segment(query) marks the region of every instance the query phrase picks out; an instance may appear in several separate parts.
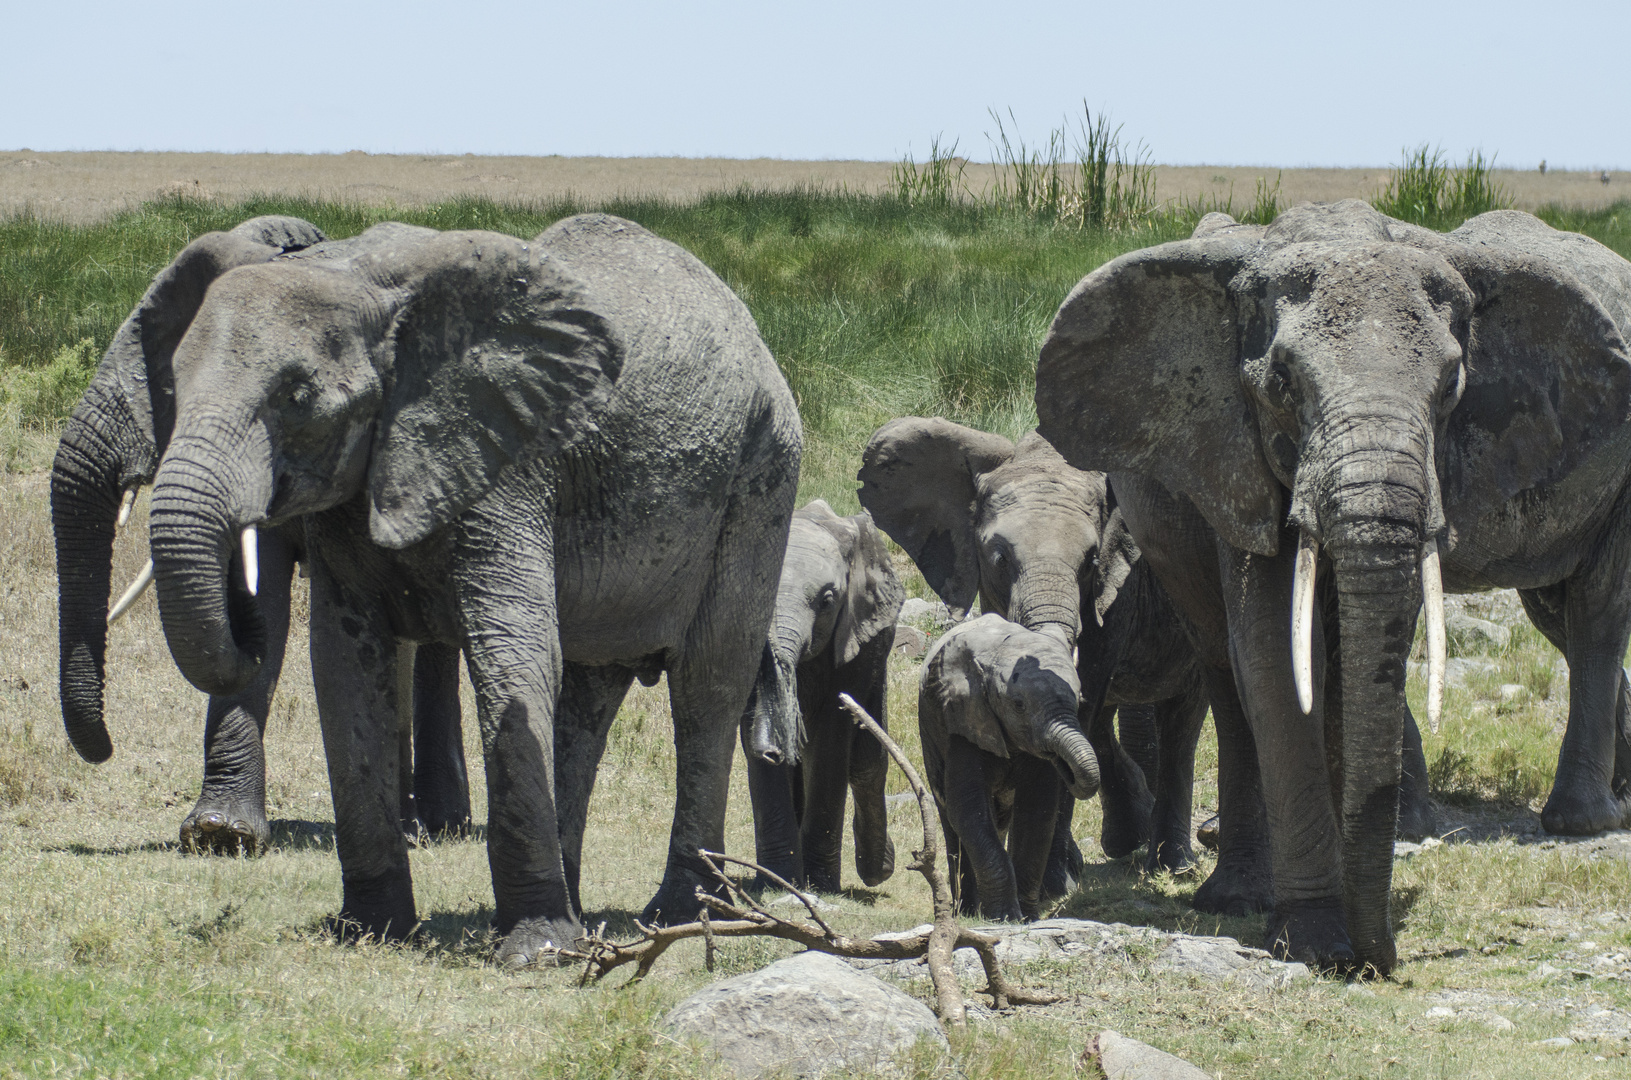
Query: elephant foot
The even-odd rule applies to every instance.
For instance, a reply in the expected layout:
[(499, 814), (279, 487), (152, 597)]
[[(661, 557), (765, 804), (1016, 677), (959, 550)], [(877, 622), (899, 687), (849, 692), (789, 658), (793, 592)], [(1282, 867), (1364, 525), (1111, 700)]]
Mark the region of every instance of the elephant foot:
[(1552, 835), (1589, 836), (1620, 827), (1626, 822), (1631, 803), (1617, 799), (1606, 786), (1581, 784), (1567, 786), (1560, 780), (1555, 786), (1541, 814), (1542, 827)]
[(324, 920), (324, 926), (342, 944), (356, 944), (362, 942), (400, 942), (415, 938), (419, 923), (411, 902), (406, 907), (393, 911), (377, 909), (360, 910), (344, 906), (337, 915)]
[(1396, 834), (1400, 840), (1418, 841), (1437, 834), (1436, 810), (1425, 792), (1415, 793), (1405, 787), (1401, 787), (1400, 801)]
[(1197, 890), (1190, 904), (1197, 910), (1210, 914), (1240, 916), (1262, 912), (1272, 908), (1272, 875), (1252, 859), (1240, 857), (1221, 858), (1208, 878)]
[(1278, 959), (1303, 963), (1318, 971), (1346, 974), (1359, 969), (1360, 965), (1347, 931), (1341, 900), (1304, 903), (1276, 910), (1270, 917), (1265, 938), (1265, 947)]
[(499, 943), (495, 956), (499, 966), (514, 969), (540, 964), (561, 963), (561, 950), (571, 950), (585, 936), (580, 922), (575, 918), (568, 916), (557, 918), (522, 919)]
[(420, 780), (416, 776), (413, 800), (415, 815), (422, 830), (430, 839), (455, 838), (467, 838), (472, 832), (472, 819), (467, 793), (455, 785), (451, 791), (442, 792), (433, 786), (430, 791), (419, 791)]
[(857, 842), (856, 869), (864, 885), (870, 888), (881, 884), (892, 876), (895, 866), (895, 851), (892, 841), (885, 835), (880, 849), (877, 845), (869, 844), (864, 847)]
[(1193, 852), (1185, 837), (1182, 841), (1175, 839), (1166, 839), (1152, 846), (1145, 864), (1146, 872), (1153, 873), (1164, 870), (1175, 875), (1188, 873), (1194, 870), (1196, 865)]
[(1048, 857), (1041, 885), (1041, 897), (1045, 900), (1055, 900), (1068, 896), (1074, 892), (1085, 871), (1085, 860), (1074, 838), (1065, 833), (1062, 840), (1057, 835)]
[(216, 796), (206, 792), (180, 825), (179, 836), (182, 850), (188, 853), (254, 856), (263, 853), (270, 841), (271, 831), (261, 803), (249, 799)]
[(1220, 842), (1220, 824), (1218, 815), (1214, 814), (1208, 818), (1196, 829), (1195, 838), (1206, 849), (1213, 852), (1218, 851)]
[[(660, 927), (677, 925), (696, 920), (704, 906), (698, 897), (698, 890), (723, 898), (723, 887), (717, 883), (705, 884), (701, 877), (691, 872), (670, 870), (656, 894), (648, 903), (642, 912), (641, 921), (649, 926)], [(812, 881), (808, 887), (816, 889)]]
[(822, 868), (807, 869), (806, 877), (808, 890), (817, 893), (837, 893), (841, 891), (841, 880), (839, 874)]
[(1138, 801), (1128, 804), (1121, 800), (1105, 799), (1102, 803), (1104, 817), (1100, 835), (1101, 845), (1107, 858), (1118, 859), (1126, 857), (1148, 842), (1152, 834), (1152, 818), (1153, 802)]

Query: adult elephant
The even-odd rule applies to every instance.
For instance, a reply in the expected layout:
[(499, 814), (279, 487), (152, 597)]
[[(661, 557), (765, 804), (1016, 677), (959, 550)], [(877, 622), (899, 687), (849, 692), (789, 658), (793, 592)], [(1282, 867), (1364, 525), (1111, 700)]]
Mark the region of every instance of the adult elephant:
[[(137, 490), (150, 483), (170, 440), (175, 419), (176, 350), (212, 282), (232, 268), (261, 262), (323, 242), (327, 237), (308, 221), (284, 216), (261, 216), (193, 240), (160, 272), (116, 334), (90, 384), (64, 428), (52, 471), (51, 498), (59, 584), (60, 698), (66, 730), (75, 749), (89, 762), (104, 762), (114, 752), (103, 713), (107, 630), (151, 580), (151, 563), (110, 616), (108, 604), (114, 531), (126, 521)], [(204, 739), (205, 767), (199, 800), (179, 826), (184, 850), (257, 853), (271, 838), (265, 811), (264, 727), (280, 670), (288, 625), (291, 567), (302, 557), (303, 527), (298, 522), (269, 532), (259, 549), (257, 602), (265, 628), (265, 660), (257, 677), (240, 691), (212, 696), (207, 706)], [(435, 832), (468, 824), (469, 808), (458, 713), (456, 655), (428, 651), (417, 660), (422, 712), (433, 719), (420, 723), (418, 798), (404, 810), (404, 819)]]
[(644, 913), (647, 921), (688, 919), (700, 908), (695, 889), (712, 881), (697, 851), (720, 848), (734, 736), (765, 641), (797, 482), (801, 424), (791, 396), (744, 305), (694, 257), (627, 220), (594, 214), (561, 221), (530, 243), (498, 234), (379, 225), (342, 246), (325, 245), (227, 273), (214, 283), (179, 347), (176, 430), (155, 481), (151, 528), (160, 611), (173, 656), (191, 682), (213, 693), (234, 693), (257, 675), (263, 628), (232, 567), (241, 534), (306, 515), (315, 685), (335, 807), (343, 896), (339, 919), (350, 931), (401, 939), (417, 922), (406, 848), (393, 800), (397, 640), (462, 648), (476, 692), (489, 796), (488, 844), (502, 963), (526, 964), (580, 936), (579, 867), (588, 801), (610, 723), (633, 677), (668, 673), (677, 751), (677, 800), (663, 885)]
[[(1107, 856), (1118, 859), (1147, 844), (1149, 867), (1181, 871), (1193, 865), (1191, 803), (1195, 749), (1207, 707), (1204, 684), (1183, 622), (1143, 564), (1102, 473), (1075, 469), (1040, 435), (1032, 431), (1016, 445), (1005, 438), (936, 418), (905, 417), (877, 429), (862, 456), (860, 499), (885, 531), (912, 556), (930, 586), (959, 618), (979, 594), (981, 607), (1078, 649), (1081, 721), (1098, 759), (1102, 813), (1101, 843)], [(1058, 828), (1043, 895), (1063, 895), (1074, 797), (1061, 789)], [(1120, 708), (1121, 741), (1113, 726)]]
[[(1075, 465), (1110, 469), (1131, 528), (1172, 591), (1224, 625), (1242, 702), (1255, 738), (1272, 840), (1276, 916), (1270, 934), (1281, 950), (1325, 964), (1390, 970), (1397, 961), (1389, 918), (1392, 854), (1406, 729), (1405, 666), (1419, 610), (1427, 610), (1430, 718), (1436, 722), (1444, 668), (1442, 592), (1516, 586), (1534, 623), (1565, 652), (1571, 671), (1570, 718), (1543, 824), (1554, 833), (1587, 834), (1623, 823), (1628, 806), (1624, 655), (1631, 630), (1627, 476), (1631, 469), (1631, 264), (1594, 242), (1513, 211), (1481, 215), (1447, 236), (1393, 220), (1354, 200), (1291, 209), (1264, 230), (1211, 214), (1190, 239), (1131, 253), (1088, 275), (1063, 303), (1040, 355), (1037, 398), (1042, 430)], [(1212, 595), (1185, 581), (1213, 575)]]
[(840, 706), (839, 695), (846, 692), (887, 727), (888, 662), (905, 591), (893, 569), (884, 539), (866, 512), (839, 518), (826, 502), (817, 499), (793, 514), (769, 635), (740, 731), (754, 813), (757, 861), (786, 880), (826, 892), (839, 891), (846, 790), (854, 791), (855, 866), (864, 885), (877, 886), (894, 872), (894, 849), (888, 832), (884, 789), (889, 761), (877, 740), (854, 724)]

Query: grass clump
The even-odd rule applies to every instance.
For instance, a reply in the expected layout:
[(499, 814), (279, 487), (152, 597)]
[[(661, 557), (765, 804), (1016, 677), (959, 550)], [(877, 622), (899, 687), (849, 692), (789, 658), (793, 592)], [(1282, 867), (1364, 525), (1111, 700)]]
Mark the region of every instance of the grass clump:
[(1494, 157), (1486, 160), (1481, 150), (1473, 150), (1461, 168), (1451, 166), (1441, 148), (1431, 148), (1425, 143), (1413, 150), (1405, 150), (1400, 166), (1392, 170), (1387, 184), (1372, 202), (1376, 209), (1389, 216), (1439, 230), (1453, 229), (1469, 218), (1491, 210), (1511, 208), (1512, 197), (1492, 176)]

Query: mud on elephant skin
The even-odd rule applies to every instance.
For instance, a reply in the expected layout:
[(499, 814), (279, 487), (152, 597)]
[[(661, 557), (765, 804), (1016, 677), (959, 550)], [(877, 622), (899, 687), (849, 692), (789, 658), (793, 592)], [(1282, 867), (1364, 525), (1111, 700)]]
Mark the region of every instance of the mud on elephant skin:
[[(1038, 433), (1028, 434), (1017, 446), (1005, 438), (935, 418), (905, 417), (877, 429), (864, 452), (859, 497), (885, 531), (914, 558), (930, 586), (960, 618), (978, 593), (982, 611), (998, 613), (1034, 631), (1055, 633), (1078, 650), (1082, 694), (1081, 720), (1101, 764), (1102, 846), (1110, 858), (1122, 857), (1147, 844), (1149, 867), (1184, 870), (1193, 864), (1190, 827), (1194, 752), (1207, 707), (1200, 676), (1182, 620), (1141, 562), (1102, 473), (1076, 470)], [(1068, 891), (1067, 852), (1075, 851), (1069, 828), (1074, 800), (1065, 792), (1045, 893), (1059, 896)], [(1119, 705), (1121, 741), (1114, 735)], [(1080, 874), (1080, 853), (1069, 873)]]
[(1040, 918), (1043, 880), (1062, 787), (1076, 797), (1091, 798), (1099, 784), (1099, 761), (1077, 722), (1078, 681), (1069, 646), (1054, 635), (1030, 631), (993, 613), (959, 624), (941, 638), (925, 660), (920, 681), (919, 724), (926, 780), (935, 795), (947, 844), (949, 873), (965, 914), (1016, 921)]
[[(264, 216), (194, 239), (160, 272), (116, 334), (90, 384), (63, 430), (50, 481), (59, 588), (60, 698), (66, 730), (75, 749), (89, 762), (105, 762), (114, 752), (104, 715), (105, 662), (108, 628), (151, 581), (151, 563), (110, 614), (109, 600), (114, 532), (127, 523), (137, 490), (151, 482), (171, 438), (175, 418), (176, 348), (195, 317), (210, 285), (227, 271), (304, 249), (327, 239), (314, 225), (294, 217)], [(182, 850), (253, 854), (263, 850), (271, 835), (265, 812), (264, 728), (281, 666), (287, 629), (291, 570), (303, 554), (304, 526), (297, 522), (263, 533), (258, 546), (257, 603), (264, 628), (260, 677), (236, 693), (210, 696), (203, 735), (205, 764), (200, 798), (179, 826)], [(419, 806), (441, 828), (469, 819), (468, 793), (431, 785), (420, 791)], [(437, 702), (420, 725), (460, 748), (456, 765), (462, 775), (457, 697)]]
[[(1405, 662), (1419, 612), (1428, 613), (1430, 719), (1436, 719), (1443, 658), (1442, 592), (1517, 587), (1535, 624), (1566, 653), (1572, 673), (1569, 721), (1543, 823), (1554, 832), (1589, 833), (1623, 824), (1631, 801), (1622, 660), (1631, 631), (1631, 498), (1626, 489), (1631, 466), (1631, 264), (1595, 242), (1509, 210), (1478, 216), (1448, 235), (1408, 225), (1354, 201), (1290, 209), (1264, 229), (1210, 214), (1190, 239), (1130, 253), (1089, 274), (1063, 303), (1040, 355), (1037, 400), (1042, 430), (1074, 465), (1110, 470), (1119, 494), (1124, 474), (1143, 494), (1121, 500), (1129, 525), (1175, 600), (1194, 603), (1193, 622), (1225, 626), (1240, 698), (1256, 744), (1271, 837), (1276, 915), (1270, 934), (1284, 951), (1325, 964), (1391, 970), (1396, 960), (1388, 909), (1395, 828), (1410, 719), (1404, 696)], [(1216, 595), (1184, 594), (1185, 561), (1215, 557)], [(1214, 545), (1201, 538), (1193, 522), (1216, 532)]]
[(224, 274), (212, 285), (178, 352), (176, 432), (155, 480), (151, 529), (160, 611), (173, 656), (195, 686), (224, 695), (257, 678), (262, 628), (233, 564), (242, 529), (306, 518), (314, 680), (335, 807), (343, 924), (380, 937), (402, 938), (417, 922), (406, 844), (397, 820), (399, 641), (463, 650), (476, 693), (490, 808), (487, 835), (502, 963), (527, 964), (580, 936), (579, 876), (587, 808), (609, 727), (633, 678), (667, 672), (675, 727), (677, 800), (664, 880), (644, 919), (687, 920), (698, 910), (695, 888), (712, 883), (698, 849), (720, 850), (734, 737), (766, 638), (797, 481), (801, 426), (792, 397), (742, 302), (694, 257), (633, 223), (601, 214), (564, 219), (530, 242), (490, 232), (438, 232), (394, 223)]
[(847, 693), (885, 724), (889, 657), (905, 590), (894, 571), (885, 542), (866, 510), (852, 517), (838, 517), (824, 501), (816, 500), (793, 514), (769, 637), (740, 731), (753, 803), (758, 863), (789, 881), (825, 892), (839, 891), (846, 788), (854, 794), (855, 869), (869, 888), (887, 880), (894, 870), (894, 849), (888, 834), (884, 787), (888, 760), (877, 740), (851, 722), (839, 705), (839, 694)]

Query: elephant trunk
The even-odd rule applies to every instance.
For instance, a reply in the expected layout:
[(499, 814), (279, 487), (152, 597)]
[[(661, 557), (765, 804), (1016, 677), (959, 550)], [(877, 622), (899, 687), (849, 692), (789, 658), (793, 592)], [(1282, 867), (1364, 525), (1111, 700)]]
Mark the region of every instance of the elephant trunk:
[(153, 447), (137, 434), (137, 427), (123, 399), (95, 382), (64, 428), (53, 466), (51, 481), (51, 503), (59, 588), (59, 689), (65, 727), (73, 747), (86, 761), (103, 762), (113, 754), (104, 718), (104, 686), (108, 604), (114, 538), (123, 485), (140, 479), (152, 467)]
[(1067, 648), (1074, 647), (1081, 630), (1081, 591), (1077, 572), (1068, 565), (1029, 567), (1016, 579), (1010, 592), (1007, 619), (1035, 632), (1050, 633), (1061, 639)]
[(1370, 450), (1355, 454), (1339, 468), (1322, 516), (1337, 591), (1343, 699), (1340, 806), (1344, 908), (1357, 960), (1387, 974), (1397, 962), (1390, 922), (1390, 891), (1399, 797), (1404, 724), (1406, 664), (1423, 598), (1422, 568), (1428, 499), (1425, 455)]
[(764, 649), (749, 709), (750, 714), (746, 752), (772, 765), (792, 764), (798, 762), (805, 737), (797, 686), (797, 667), (802, 652), (804, 637), (794, 623), (778, 615), (771, 636)]
[(161, 617), (173, 658), (186, 678), (197, 688), (213, 695), (228, 695), (243, 689), (256, 675), (264, 650), (266, 634), (260, 612), (245, 586), (244, 569), (238, 555), (240, 528), (247, 516), (236, 493), (245, 487), (228, 480), (238, 472), (221, 464), (238, 460), (195, 441), (176, 439), (155, 480), (150, 521), (151, 545)]
[(1043, 730), (1042, 745), (1057, 756), (1057, 764), (1068, 788), (1076, 798), (1085, 800), (1095, 796), (1100, 785), (1099, 767), (1096, 755), (1085, 735), (1081, 731), (1074, 712), (1061, 712), (1047, 721)]

